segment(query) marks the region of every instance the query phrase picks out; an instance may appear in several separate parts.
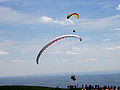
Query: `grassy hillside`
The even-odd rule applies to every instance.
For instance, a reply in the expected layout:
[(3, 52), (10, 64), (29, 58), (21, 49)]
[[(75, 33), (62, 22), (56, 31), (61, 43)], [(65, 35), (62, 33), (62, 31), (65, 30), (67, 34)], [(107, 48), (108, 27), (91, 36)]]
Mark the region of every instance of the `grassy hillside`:
[(34, 86), (21, 86), (17, 85), (19, 86), (0, 86), (0, 90), (64, 90), (66, 89), (54, 88), (48, 87)]

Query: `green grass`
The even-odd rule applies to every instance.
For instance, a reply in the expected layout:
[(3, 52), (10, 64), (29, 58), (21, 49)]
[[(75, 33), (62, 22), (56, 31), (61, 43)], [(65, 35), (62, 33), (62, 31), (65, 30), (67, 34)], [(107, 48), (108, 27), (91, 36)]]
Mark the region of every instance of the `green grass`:
[(65, 90), (67, 89), (59, 88), (55, 88), (49, 87), (35, 86), (22, 86), (18, 85), (14, 86), (13, 85), (11, 86), (0, 86), (0, 90)]

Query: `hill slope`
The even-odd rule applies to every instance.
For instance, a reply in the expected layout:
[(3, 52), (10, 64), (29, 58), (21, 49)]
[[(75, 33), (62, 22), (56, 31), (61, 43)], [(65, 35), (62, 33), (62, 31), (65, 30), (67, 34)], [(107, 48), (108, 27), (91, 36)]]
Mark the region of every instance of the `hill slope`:
[(56, 88), (49, 87), (35, 86), (22, 86), (18, 85), (16, 86), (0, 86), (0, 90), (64, 90), (66, 89)]

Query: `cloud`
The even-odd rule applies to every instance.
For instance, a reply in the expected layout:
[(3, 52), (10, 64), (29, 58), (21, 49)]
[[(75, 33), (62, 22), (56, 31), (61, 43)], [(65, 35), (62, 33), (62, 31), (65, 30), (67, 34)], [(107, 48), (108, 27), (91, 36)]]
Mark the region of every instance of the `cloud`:
[(61, 54), (61, 52), (59, 51), (53, 51), (49, 53), (54, 55), (58, 54)]
[(5, 2), (9, 0), (7, 0), (0, 0), (0, 2)]
[(99, 60), (94, 58), (91, 58), (87, 59), (87, 61), (95, 61)]
[(6, 23), (15, 24), (34, 24), (49, 23), (60, 24), (64, 25), (68, 24), (72, 24), (73, 22), (69, 20), (55, 20), (52, 18), (47, 16), (43, 16), (37, 17), (27, 14), (22, 13), (14, 10), (8, 7), (0, 6), (0, 14), (1, 12), (0, 17), (0, 22), (3, 24), (8, 24)]
[(110, 41), (112, 39), (107, 38), (102, 41)]
[(19, 60), (16, 59), (14, 60), (8, 60), (11, 62), (23, 63), (24, 61), (25, 60), (21, 60), (17, 59)]
[(80, 29), (81, 28), (86, 29), (91, 29), (89, 30), (94, 29), (98, 30), (101, 29), (108, 28), (112, 28), (116, 26), (120, 26), (120, 22), (119, 24), (120, 19), (120, 15), (114, 15), (116, 16), (112, 16), (99, 19), (81, 19), (78, 25)]
[(120, 10), (120, 4), (117, 5), (119, 6), (115, 9)]
[(82, 48), (77, 47), (73, 47), (72, 50), (80, 50)]
[(37, 27), (33, 26), (28, 27), (31, 29), (37, 29)]
[(115, 46), (113, 47), (109, 47), (103, 48), (106, 50), (113, 50), (120, 49), (120, 46)]
[(115, 28), (116, 31), (120, 31), (120, 28)]
[(66, 22), (71, 24), (75, 24), (74, 23), (72, 20), (68, 19), (66, 19)]
[(0, 42), (0, 46), (2, 46), (3, 44), (3, 46), (7, 44), (10, 44), (8, 45), (13, 44), (13, 41), (9, 40), (5, 40), (2, 42)]
[(8, 52), (2, 51), (0, 51), (0, 55), (4, 55), (8, 54)]
[(78, 55), (79, 53), (78, 52), (66, 51), (66, 54), (69, 55)]
[(53, 22), (55, 21), (51, 18), (46, 16), (41, 16), (43, 17), (40, 17), (41, 22)]
[(5, 51), (9, 49), (7, 48), (11, 48), (11, 46), (12, 46), (14, 42), (10, 40), (4, 40), (0, 42), (0, 49)]
[(48, 23), (52, 23), (65, 25), (69, 23), (69, 24), (73, 24), (74, 23), (70, 20), (54, 20), (53, 18), (46, 16), (41, 16), (40, 18), (40, 22)]
[(4, 23), (2, 24), (11, 23), (17, 23), (21, 24), (24, 23), (22, 24), (29, 23), (30, 19), (31, 20), (29, 15), (24, 14), (11, 9), (11, 8), (6, 7), (2, 6), (0, 6), (0, 22)]
[(83, 46), (79, 47), (74, 47), (73, 46), (72, 51), (79, 52), (90, 50), (87, 48), (89, 47)]

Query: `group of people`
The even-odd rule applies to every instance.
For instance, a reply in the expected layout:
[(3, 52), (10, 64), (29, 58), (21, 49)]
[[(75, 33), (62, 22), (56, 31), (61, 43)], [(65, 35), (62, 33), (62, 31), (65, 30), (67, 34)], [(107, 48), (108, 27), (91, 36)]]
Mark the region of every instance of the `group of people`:
[[(67, 88), (72, 89), (72, 88), (79, 88), (79, 90), (120, 90), (120, 86), (106, 86), (105, 84), (103, 87), (100, 87), (99, 85), (83, 85), (79, 87), (77, 85), (69, 85), (69, 86), (67, 86)], [(78, 90), (78, 89), (77, 90)]]

